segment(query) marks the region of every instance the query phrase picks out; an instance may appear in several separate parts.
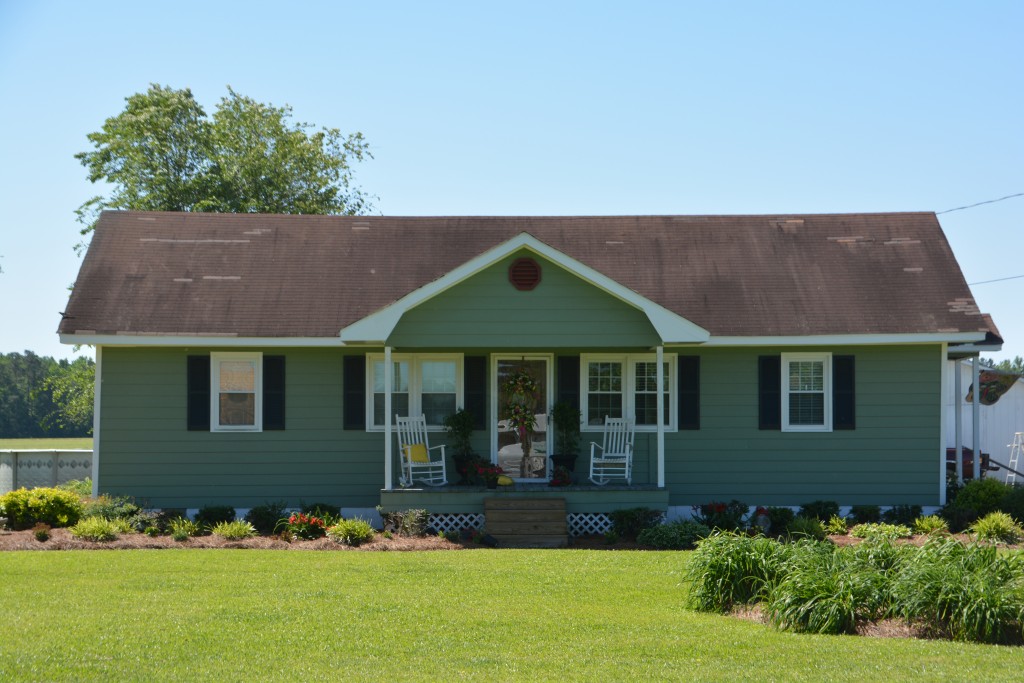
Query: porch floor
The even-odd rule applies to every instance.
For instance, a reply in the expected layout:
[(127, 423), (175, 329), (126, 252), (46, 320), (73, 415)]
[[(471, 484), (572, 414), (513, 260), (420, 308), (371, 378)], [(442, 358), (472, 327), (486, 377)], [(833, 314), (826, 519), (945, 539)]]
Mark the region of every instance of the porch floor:
[(545, 485), (517, 483), (513, 485), (489, 489), (485, 487), (452, 485), (448, 486), (381, 490), (381, 507), (386, 511), (413, 509), (425, 509), (432, 513), (483, 513), (485, 498), (508, 499), (521, 498), (552, 499), (565, 499), (567, 513), (604, 512), (635, 507), (645, 507), (661, 510), (667, 510), (669, 497), (668, 489), (652, 485), (575, 485), (563, 487), (552, 487)]

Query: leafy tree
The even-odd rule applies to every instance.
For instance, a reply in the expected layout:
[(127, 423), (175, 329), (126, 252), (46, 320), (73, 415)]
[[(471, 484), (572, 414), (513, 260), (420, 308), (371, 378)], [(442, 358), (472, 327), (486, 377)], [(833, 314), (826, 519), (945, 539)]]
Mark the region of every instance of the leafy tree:
[(78, 433), (91, 434), (92, 428), (94, 405), (94, 390), (95, 362), (88, 358), (80, 357), (71, 362), (62, 361), (56, 365), (42, 382), (41, 389), (49, 393), (56, 408), (42, 419), (42, 426), (46, 428), (58, 427), (63, 430)]
[(75, 420), (58, 421), (50, 417), (65, 411), (64, 403), (70, 395), (59, 392), (55, 399), (54, 389), (47, 385), (52, 377), (72, 372), (70, 366), (76, 366), (75, 372), (91, 377), (94, 363), (91, 359), (78, 359), (71, 364), (66, 360), (57, 361), (51, 357), (37, 355), (30, 351), (22, 353), (0, 354), (0, 438), (34, 438), (76, 436), (87, 436), (92, 424), (92, 380), (82, 386), (81, 393), (88, 397), (79, 399), (80, 404), (88, 403), (87, 413), (83, 413)]
[(83, 235), (90, 233), (103, 209), (330, 214), (358, 215), (371, 209), (370, 199), (353, 181), (352, 163), (373, 157), (361, 133), (344, 135), (336, 128), (315, 129), (310, 123), (292, 123), (292, 108), (260, 103), (229, 89), (210, 118), (189, 91), (152, 84), (147, 92), (129, 95), (124, 111), (106, 120), (101, 130), (87, 135), (94, 149), (74, 155), (87, 169), (90, 182), (105, 181), (113, 186), (109, 196), (94, 196), (76, 210)]

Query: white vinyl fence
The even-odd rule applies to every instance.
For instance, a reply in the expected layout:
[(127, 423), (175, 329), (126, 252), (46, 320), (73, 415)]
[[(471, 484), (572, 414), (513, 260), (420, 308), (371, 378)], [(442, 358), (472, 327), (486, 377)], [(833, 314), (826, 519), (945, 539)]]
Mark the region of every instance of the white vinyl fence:
[(0, 495), (19, 488), (53, 487), (74, 480), (81, 480), (92, 475), (93, 450), (0, 450)]

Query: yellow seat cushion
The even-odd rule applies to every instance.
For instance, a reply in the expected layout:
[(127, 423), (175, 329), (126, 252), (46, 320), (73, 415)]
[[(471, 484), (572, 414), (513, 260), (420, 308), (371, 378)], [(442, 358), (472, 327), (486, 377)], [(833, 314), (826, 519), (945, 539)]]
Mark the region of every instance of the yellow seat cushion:
[(430, 462), (428, 451), (425, 444), (419, 443), (406, 446), (405, 449), (407, 456), (411, 462), (428, 463)]
[(509, 477), (504, 475), (500, 475), (497, 479), (497, 483), (502, 486), (506, 486), (514, 484), (514, 480)]

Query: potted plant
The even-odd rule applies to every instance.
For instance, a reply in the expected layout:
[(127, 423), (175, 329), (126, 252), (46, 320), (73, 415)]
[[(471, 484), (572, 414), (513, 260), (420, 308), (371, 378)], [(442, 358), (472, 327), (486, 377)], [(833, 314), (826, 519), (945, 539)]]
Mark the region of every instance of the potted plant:
[(456, 469), (460, 476), (459, 484), (468, 484), (472, 478), (471, 464), (478, 458), (472, 449), (471, 439), (474, 428), (474, 416), (471, 412), (460, 408), (457, 412), (446, 417), (443, 422), (443, 426), (448, 436), (448, 440), (453, 452), (453, 459)]
[(556, 440), (557, 448), (556, 453), (550, 457), (555, 467), (562, 467), (573, 473), (578, 453), (580, 435), (581, 411), (565, 401), (560, 401), (553, 406), (551, 418), (556, 430)]

